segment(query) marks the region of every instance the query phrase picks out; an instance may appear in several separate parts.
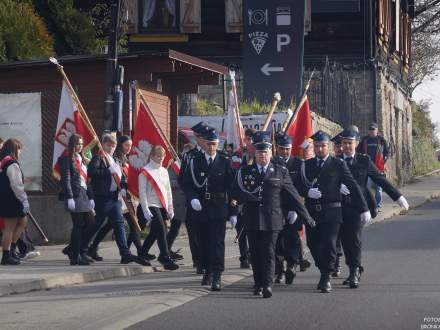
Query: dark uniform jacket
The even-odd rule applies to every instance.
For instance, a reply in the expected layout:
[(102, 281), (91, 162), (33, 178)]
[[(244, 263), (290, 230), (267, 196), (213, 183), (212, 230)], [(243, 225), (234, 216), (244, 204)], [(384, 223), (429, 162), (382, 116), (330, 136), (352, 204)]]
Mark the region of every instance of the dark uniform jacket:
[[(65, 155), (60, 157), (58, 161), (60, 168), (60, 175), (61, 179), (60, 182), (62, 191), (60, 194), (60, 200), (76, 198), (79, 196), (81, 187), (81, 179), (80, 174), (70, 156)], [(94, 199), (93, 192), (91, 186), (87, 182), (87, 195), (89, 199)]]
[(195, 156), (199, 154), (202, 154), (202, 152), (196, 148), (194, 148), (182, 154), (182, 158), (181, 163), (180, 170), (178, 178), (178, 184), (182, 189), (184, 177), (188, 168), (189, 163), (191, 159)]
[[(95, 155), (92, 159), (88, 166), (88, 176), (91, 180), (91, 184), (93, 191), (96, 196), (106, 196), (110, 194), (110, 189), (113, 178), (108, 166), (101, 156)], [(124, 178), (121, 178), (121, 187), (126, 189), (126, 184), (122, 180)]]
[[(256, 164), (243, 166), (238, 172), (233, 196), (240, 204), (244, 204), (243, 209), (243, 213), (245, 224), (247, 230), (259, 230), (263, 231), (282, 230), (284, 223), (283, 209), (282, 204), (288, 207), (285, 211), (296, 211), (300, 219), (304, 219), (306, 223), (314, 223), (301, 201), (300, 196), (294, 186), (288, 172), (287, 168), (278, 164), (271, 162), (267, 168), (264, 178), (262, 178)], [(282, 203), (283, 198), (288, 203)]]
[[(350, 191), (353, 199), (358, 205), (360, 214), (369, 210), (363, 194), (359, 186), (353, 177), (345, 162), (338, 158), (329, 156), (320, 169), (318, 163), (317, 157), (312, 158), (305, 161), (301, 169), (302, 174), (301, 193), (306, 199), (306, 204), (309, 210), (314, 209), (315, 217), (318, 217), (320, 222), (329, 221), (335, 221), (342, 222), (342, 215), (340, 211), (333, 211), (341, 208), (341, 196), (340, 189), (341, 183), (344, 183)], [(322, 196), (319, 200), (307, 197), (308, 191), (311, 187), (320, 189)]]
[(229, 213), (230, 194), (234, 179), (234, 175), (231, 164), (230, 159), (219, 153), (218, 152), (211, 166), (208, 166), (204, 153), (198, 152), (189, 160), (185, 171), (181, 179), (181, 187), (189, 203), (193, 199), (199, 199), (202, 206), (202, 212), (195, 212), (195, 215), (200, 214), (200, 218), (208, 219), (206, 218), (222, 219), (226, 220)]
[[(395, 201), (402, 195), (385, 177), (377, 168), (373, 163), (368, 155), (357, 153), (356, 152), (351, 162), (346, 162), (354, 178), (357, 182), (368, 204), (372, 216), (378, 215), (376, 209), (377, 207), (376, 202), (367, 186), (367, 181), (369, 177), (374, 183), (383, 188), (384, 191)], [(344, 206), (350, 206), (355, 209), (359, 209), (359, 205), (356, 201), (351, 199), (350, 195), (342, 197)]]

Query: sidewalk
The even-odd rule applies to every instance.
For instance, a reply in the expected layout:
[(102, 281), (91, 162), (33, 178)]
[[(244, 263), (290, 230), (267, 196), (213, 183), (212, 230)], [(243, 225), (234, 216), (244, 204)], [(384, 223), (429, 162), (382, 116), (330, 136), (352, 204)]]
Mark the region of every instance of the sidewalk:
[[(67, 258), (60, 252), (64, 246), (42, 246), (37, 248), (41, 253), (40, 257), (25, 262), (19, 266), (0, 266), (0, 296), (29, 292), (29, 291), (46, 290), (53, 288), (109, 279), (120, 277), (127, 277), (142, 274), (164, 271), (158, 262), (152, 261), (152, 267), (146, 267), (135, 264), (121, 265), (115, 242), (104, 242), (100, 248), (100, 254), (104, 257), (104, 261), (95, 263), (90, 266), (69, 266)], [(401, 188), (401, 192), (407, 198), (411, 208), (418, 207), (431, 199), (440, 197), (440, 173), (435, 173), (431, 175), (415, 179), (414, 182)], [(402, 209), (384, 193), (384, 204), (382, 210), (372, 224), (384, 221), (402, 213)], [(181, 249), (180, 253), (184, 254), (184, 260), (178, 264), (185, 266), (192, 265), (191, 256), (186, 238), (178, 238), (173, 249)], [(238, 245), (233, 243), (235, 231), (227, 230), (226, 247), (226, 258), (233, 258), (238, 256)], [(158, 255), (158, 251), (155, 246), (150, 252)]]

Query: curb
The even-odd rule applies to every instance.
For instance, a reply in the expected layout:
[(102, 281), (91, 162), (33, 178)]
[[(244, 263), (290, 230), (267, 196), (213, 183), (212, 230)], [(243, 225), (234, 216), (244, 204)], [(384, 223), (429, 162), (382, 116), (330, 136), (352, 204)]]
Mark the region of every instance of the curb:
[(432, 193), (428, 196), (423, 197), (423, 199), (415, 202), (411, 205), (409, 210), (407, 211), (406, 211), (402, 209), (397, 205), (395, 206), (393, 205), (391, 210), (387, 210), (387, 211), (381, 213), (379, 217), (375, 219), (368, 225), (367, 226), (383, 222), (392, 218), (399, 215), (403, 215), (408, 213), (408, 212), (421, 206), (432, 200), (440, 198), (440, 191), (437, 191)]
[(50, 277), (51, 278), (32, 280), (32, 281), (7, 285), (0, 288), (0, 297), (15, 294), (19, 294), (34, 291), (47, 290), (72, 285), (105, 280), (116, 278), (121, 278), (162, 271), (162, 267), (136, 266), (122, 266), (118, 267), (115, 267), (103, 269), (96, 271), (81, 273), (75, 273)]

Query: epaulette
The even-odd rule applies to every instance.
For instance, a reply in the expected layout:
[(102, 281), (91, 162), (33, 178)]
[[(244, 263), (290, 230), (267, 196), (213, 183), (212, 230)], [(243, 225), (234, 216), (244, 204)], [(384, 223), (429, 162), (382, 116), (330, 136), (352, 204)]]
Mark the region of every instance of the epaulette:
[(368, 164), (370, 161), (370, 156), (362, 153), (357, 153), (358, 158), (359, 160)]

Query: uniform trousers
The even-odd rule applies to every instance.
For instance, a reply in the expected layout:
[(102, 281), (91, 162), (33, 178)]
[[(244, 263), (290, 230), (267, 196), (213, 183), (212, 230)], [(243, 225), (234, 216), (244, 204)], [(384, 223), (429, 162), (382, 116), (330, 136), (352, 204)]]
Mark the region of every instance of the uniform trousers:
[(285, 259), (289, 267), (291, 266), (299, 264), (301, 260), (302, 250), (302, 243), (300, 235), (298, 231), (302, 228), (295, 223), (293, 224), (286, 224), (283, 228), (278, 237), (276, 245), (276, 269), (282, 269), (282, 263)]
[(238, 215), (237, 219), (237, 223), (236, 227), (237, 235), (240, 235), (238, 239), (238, 241), (240, 256), (239, 260), (242, 262), (244, 261), (248, 261), (249, 257), (249, 250), (248, 241), (247, 237), (246, 230), (244, 230), (244, 220), (242, 215)]
[(196, 222), (194, 219), (193, 212), (191, 207), (190, 204), (187, 204), (187, 208), (185, 221), (185, 225), (188, 233), (188, 237), (190, 250), (192, 257), (193, 264), (197, 266), (201, 263), (200, 258), (200, 245), (198, 239), (197, 229)]
[(276, 242), (280, 232), (279, 230), (270, 231), (252, 230), (247, 231), (250, 250), (255, 287), (268, 287), (272, 285), (273, 279), (273, 275), (275, 271), (275, 250)]
[(340, 234), (342, 246), (344, 251), (346, 264), (350, 267), (362, 267), (361, 256), (361, 252), (362, 244), (361, 239), (363, 226), (362, 226), (359, 212), (348, 206), (345, 207), (343, 207), (343, 222), (340, 229)]

